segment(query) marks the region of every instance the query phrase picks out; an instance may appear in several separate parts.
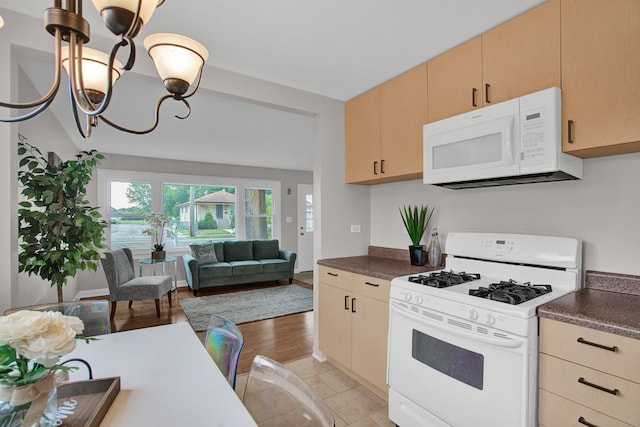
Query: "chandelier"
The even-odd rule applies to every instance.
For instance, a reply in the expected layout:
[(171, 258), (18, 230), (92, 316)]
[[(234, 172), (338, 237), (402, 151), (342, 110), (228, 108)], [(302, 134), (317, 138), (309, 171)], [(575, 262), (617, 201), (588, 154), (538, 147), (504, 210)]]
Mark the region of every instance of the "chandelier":
[[(137, 134), (147, 134), (158, 126), (160, 107), (164, 101), (171, 98), (186, 105), (186, 114), (174, 117), (185, 119), (191, 114), (191, 108), (187, 99), (196, 92), (200, 84), (204, 64), (208, 57), (208, 50), (195, 40), (177, 34), (159, 33), (146, 37), (143, 44), (154, 63), (168, 93), (156, 102), (154, 123), (149, 128), (142, 130), (132, 130), (119, 125), (105, 117), (115, 82), (126, 71), (131, 70), (135, 61), (135, 46), (134, 39), (164, 0), (91, 0), (100, 14), (106, 27), (121, 40), (113, 45), (110, 55), (84, 46), (89, 42), (89, 24), (83, 17), (82, 0), (65, 0), (65, 8), (60, 0), (54, 0), (54, 6), (45, 10), (44, 17), (45, 28), (54, 38), (54, 80), (48, 92), (39, 100), (23, 103), (0, 102), (1, 107), (30, 111), (16, 117), (0, 118), (0, 122), (18, 122), (33, 118), (48, 108), (55, 97), (60, 85), (62, 68), (67, 72), (71, 107), (77, 128), (83, 138), (89, 138), (92, 129), (101, 121), (121, 131)], [(115, 57), (121, 48), (128, 48), (128, 59), (124, 65)]]

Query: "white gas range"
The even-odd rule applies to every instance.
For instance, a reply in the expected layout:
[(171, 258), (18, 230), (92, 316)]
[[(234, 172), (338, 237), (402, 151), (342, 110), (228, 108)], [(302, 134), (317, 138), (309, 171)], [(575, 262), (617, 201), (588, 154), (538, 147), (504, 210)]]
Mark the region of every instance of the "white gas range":
[(453, 426), (462, 427), (482, 425), (504, 427), (537, 425), (537, 375), (538, 325), (536, 310), (538, 306), (580, 288), (582, 244), (579, 240), (561, 237), (486, 233), (449, 233), (446, 242), (446, 270), (394, 278), (391, 284), (388, 364), (389, 402), (389, 418), (401, 427)]

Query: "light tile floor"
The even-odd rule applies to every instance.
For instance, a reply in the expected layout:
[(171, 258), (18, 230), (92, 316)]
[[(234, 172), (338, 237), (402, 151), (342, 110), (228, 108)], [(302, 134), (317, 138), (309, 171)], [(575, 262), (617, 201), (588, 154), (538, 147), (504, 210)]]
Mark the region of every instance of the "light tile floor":
[[(396, 426), (388, 418), (387, 402), (365, 388), (348, 376), (330, 364), (319, 362), (311, 357), (285, 364), (308, 384), (312, 390), (322, 397), (333, 413), (336, 421), (336, 427), (392, 427)], [(237, 376), (236, 392), (241, 398), (247, 379), (247, 373)], [(267, 426), (276, 424), (263, 424)]]

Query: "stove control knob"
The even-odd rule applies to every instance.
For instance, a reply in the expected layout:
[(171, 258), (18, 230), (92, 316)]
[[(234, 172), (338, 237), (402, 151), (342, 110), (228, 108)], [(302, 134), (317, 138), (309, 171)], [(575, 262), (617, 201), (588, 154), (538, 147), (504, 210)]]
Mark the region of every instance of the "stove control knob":
[(412, 300), (412, 296), (410, 292), (406, 292), (404, 297), (405, 301), (410, 302)]
[(416, 304), (421, 305), (424, 301), (423, 297), (421, 296), (417, 296), (415, 300)]
[(479, 316), (478, 312), (474, 309), (472, 308), (469, 312), (469, 318), (472, 320), (477, 320)]
[(495, 318), (491, 313), (488, 313), (486, 316), (486, 324), (488, 325), (492, 325), (494, 324), (496, 319)]

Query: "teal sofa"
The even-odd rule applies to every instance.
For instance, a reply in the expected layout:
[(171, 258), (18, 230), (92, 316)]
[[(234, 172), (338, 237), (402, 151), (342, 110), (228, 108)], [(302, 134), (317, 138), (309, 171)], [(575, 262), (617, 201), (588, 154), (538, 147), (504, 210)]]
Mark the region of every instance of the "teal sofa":
[(280, 250), (278, 240), (238, 240), (217, 242), (210, 241), (190, 245), (191, 253), (182, 256), (188, 285), (196, 297), (200, 289), (228, 285), (282, 280), (287, 279), (292, 284), (296, 254), (289, 250)]

